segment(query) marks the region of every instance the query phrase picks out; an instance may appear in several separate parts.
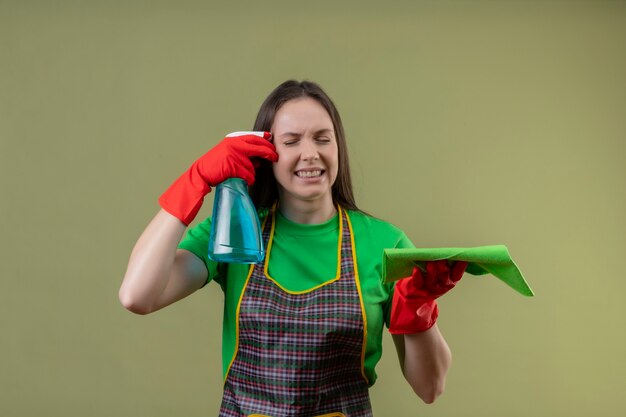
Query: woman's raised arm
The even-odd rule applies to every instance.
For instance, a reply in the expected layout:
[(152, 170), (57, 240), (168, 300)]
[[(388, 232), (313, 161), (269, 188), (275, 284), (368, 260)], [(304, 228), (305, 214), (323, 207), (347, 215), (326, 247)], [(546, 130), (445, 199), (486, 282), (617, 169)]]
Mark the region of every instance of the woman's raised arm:
[(123, 306), (131, 312), (139, 314), (147, 314), (160, 309), (191, 294), (201, 287), (206, 281), (208, 272), (204, 264), (197, 256), (186, 250), (176, 249), (186, 229), (185, 225), (181, 221), (164, 210), (160, 210), (140, 236), (131, 254), (127, 269), (121, 286), (119, 290), (119, 299)]
[(254, 183), (255, 170), (254, 165), (250, 158), (257, 157), (265, 158), (271, 161), (277, 161), (278, 157), (273, 144), (268, 140), (272, 135), (268, 132), (236, 132), (231, 134), (193, 163), (166, 191), (158, 200), (162, 208), (143, 232), (133, 249), (125, 276), (119, 292), (119, 298), (123, 306), (136, 314), (148, 314), (185, 297), (200, 288), (206, 281), (208, 272), (202, 260), (190, 252), (177, 248), (187, 226), (192, 222), (202, 205), (204, 197), (213, 187), (227, 179), (235, 177), (244, 179), (249, 185)]

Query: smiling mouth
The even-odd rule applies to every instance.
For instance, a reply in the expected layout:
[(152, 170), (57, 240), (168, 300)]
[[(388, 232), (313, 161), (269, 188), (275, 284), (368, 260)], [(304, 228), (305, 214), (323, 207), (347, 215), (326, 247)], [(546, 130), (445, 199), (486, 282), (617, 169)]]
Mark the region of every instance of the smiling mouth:
[(319, 170), (305, 170), (297, 171), (296, 170), (295, 175), (301, 178), (314, 178), (319, 177), (326, 171), (322, 170), (317, 169)]

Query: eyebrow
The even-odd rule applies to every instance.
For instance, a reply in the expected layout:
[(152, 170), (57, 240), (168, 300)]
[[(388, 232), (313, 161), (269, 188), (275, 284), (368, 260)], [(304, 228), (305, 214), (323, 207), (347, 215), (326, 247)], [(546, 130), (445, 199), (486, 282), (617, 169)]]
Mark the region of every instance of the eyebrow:
[[(326, 133), (334, 133), (334, 130), (332, 129), (323, 128), (325, 129), (321, 129), (314, 132), (315, 135)], [(280, 136), (296, 136), (296, 137), (301, 135), (300, 133), (290, 132), (286, 132), (279, 135)]]
[(315, 134), (328, 133), (334, 133), (334, 129), (321, 129), (317, 131), (316, 130)]

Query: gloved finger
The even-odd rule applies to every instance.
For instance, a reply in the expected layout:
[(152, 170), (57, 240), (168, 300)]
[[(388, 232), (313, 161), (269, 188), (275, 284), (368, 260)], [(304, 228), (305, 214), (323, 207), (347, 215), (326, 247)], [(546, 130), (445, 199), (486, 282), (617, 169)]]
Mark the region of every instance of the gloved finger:
[(432, 261), (431, 269), (432, 279), (429, 283), (428, 289), (433, 295), (440, 296), (444, 294), (454, 287), (456, 283), (451, 278), (451, 272), (449, 262), (446, 260), (439, 260), (437, 261)]
[(245, 170), (241, 170), (238, 174), (248, 185), (248, 186), (252, 186), (255, 182), (255, 178), (254, 171)]
[(395, 283), (394, 296), (398, 296), (405, 300), (414, 300), (423, 299), (428, 297), (428, 293), (422, 289), (416, 286), (416, 278), (419, 282), (419, 272), (417, 278), (413, 275), (400, 279)]
[(230, 172), (236, 172), (236, 176), (242, 179), (250, 186), (254, 185), (255, 179), (255, 170), (253, 162), (248, 158), (244, 156), (241, 156), (232, 160), (236, 168), (230, 170)]
[(266, 140), (253, 136), (241, 136), (243, 137), (238, 137), (229, 144), (236, 150), (250, 157), (261, 157), (269, 160), (275, 163), (278, 159), (278, 155), (273, 144)]
[(446, 292), (453, 288), (456, 283), (452, 278), (452, 262), (445, 259), (445, 263), (443, 260), (440, 269), (440, 276), (439, 280), (440, 284), (444, 290)]
[(435, 291), (445, 285), (449, 274), (449, 268), (446, 260), (438, 260), (434, 261), (427, 262), (427, 275), (425, 279), (427, 288), (431, 289)]
[(422, 289), (424, 286), (424, 275), (420, 267), (418, 266), (414, 266), (411, 276), (411, 284), (417, 289)]
[(430, 262), (426, 262), (426, 271), (424, 275), (424, 287), (430, 291), (434, 288), (437, 280), (436, 276), (437, 274), (437, 265), (432, 261), (428, 261)]
[(467, 262), (463, 261), (457, 261), (452, 265), (452, 269), (450, 274), (451, 278), (450, 278), (455, 284), (460, 280), (464, 273), (468, 264)]

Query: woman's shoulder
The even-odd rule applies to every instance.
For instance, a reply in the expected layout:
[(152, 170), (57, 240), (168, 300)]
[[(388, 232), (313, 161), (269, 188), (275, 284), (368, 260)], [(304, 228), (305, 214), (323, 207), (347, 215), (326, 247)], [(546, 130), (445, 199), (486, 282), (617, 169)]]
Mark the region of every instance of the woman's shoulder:
[(354, 226), (355, 223), (360, 224), (365, 226), (383, 230), (384, 229), (391, 231), (402, 232), (402, 230), (398, 227), (392, 223), (364, 212), (356, 210), (346, 210), (349, 216), (351, 222)]
[(387, 221), (357, 210), (346, 210), (353, 228), (354, 232), (357, 237), (367, 236), (368, 240), (373, 239), (378, 239), (385, 247), (395, 247), (397, 243), (408, 239), (403, 231), (393, 223)]

